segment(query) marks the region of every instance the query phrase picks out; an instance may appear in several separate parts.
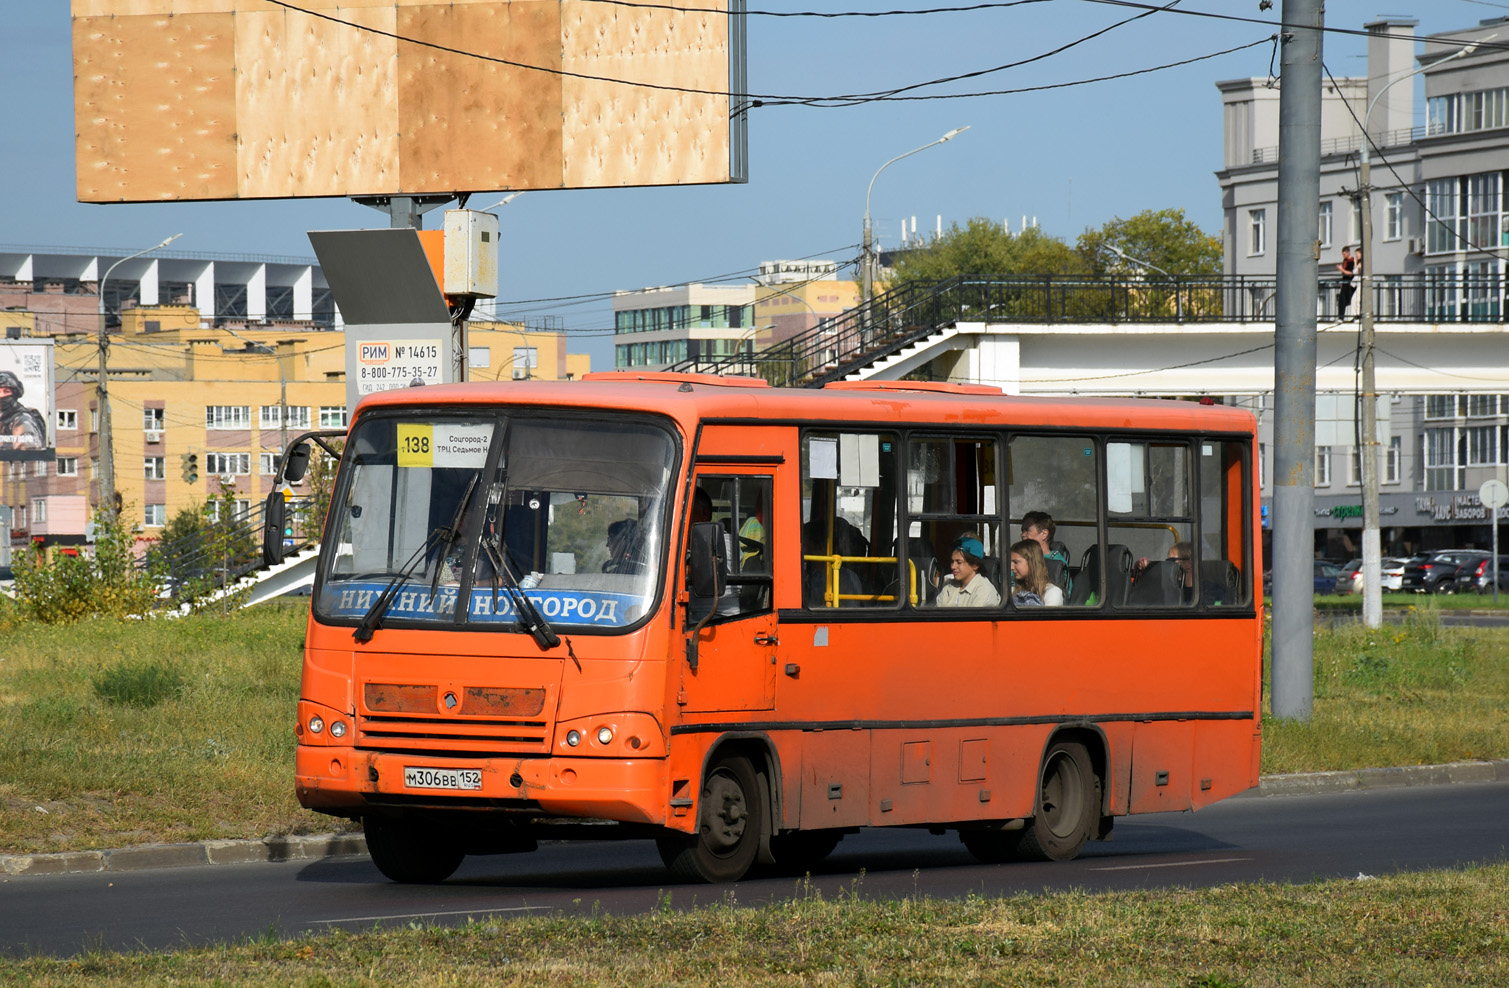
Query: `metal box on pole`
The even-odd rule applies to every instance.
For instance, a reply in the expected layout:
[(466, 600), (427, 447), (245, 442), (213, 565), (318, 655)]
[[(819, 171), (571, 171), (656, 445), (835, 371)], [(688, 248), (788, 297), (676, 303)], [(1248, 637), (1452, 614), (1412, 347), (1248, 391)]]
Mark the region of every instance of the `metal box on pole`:
[(446, 211), (444, 220), (445, 248), (443, 293), (451, 297), (493, 298), (497, 296), (498, 274), (498, 245), (499, 219), (495, 214), (476, 210), (457, 209)]

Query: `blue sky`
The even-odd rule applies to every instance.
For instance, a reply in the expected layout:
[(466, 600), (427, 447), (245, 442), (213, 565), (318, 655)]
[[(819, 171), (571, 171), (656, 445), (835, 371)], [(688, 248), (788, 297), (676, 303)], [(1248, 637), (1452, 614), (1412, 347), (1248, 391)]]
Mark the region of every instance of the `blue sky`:
[[(1044, 231), (1072, 240), (1083, 228), (1152, 208), (1179, 207), (1213, 234), (1220, 229), (1220, 196), (1213, 172), (1221, 166), (1221, 110), (1215, 81), (1267, 74), (1272, 45), (1261, 44), (1235, 54), (1123, 80), (1009, 96), (872, 104), (854, 108), (767, 107), (751, 111), (749, 183), (740, 186), (529, 192), (502, 209), (501, 301), (510, 302), (685, 282), (751, 269), (763, 260), (818, 254), (846, 262), (858, 251), (866, 185), (884, 161), (964, 124), (972, 128), (955, 140), (890, 166), (876, 184), (871, 208), (881, 243), (895, 244), (905, 219), (915, 215), (919, 231), (977, 216), (1008, 219), (1015, 230), (1023, 214), (1036, 217)], [(10, 3), (0, 53), (0, 87), (8, 105), (7, 137), (0, 145), (0, 176), (5, 179), (0, 245), (141, 247), (183, 231), (174, 249), (313, 256), (305, 231), (386, 226), (386, 216), (343, 200), (85, 206), (75, 201), (69, 5), (59, 0)], [(1046, 52), (1132, 16), (1138, 11), (1081, 0), (1045, 0), (1008, 9), (882, 18), (749, 18), (749, 85), (752, 92), (824, 94), (874, 90), (982, 69)], [(922, 92), (968, 92), (1068, 82), (1179, 61), (1265, 39), (1274, 28), (1167, 12), (1153, 14), (1032, 65)], [(1509, 13), (1509, 0), (1396, 0), (1384, 9), (1367, 0), (1328, 0), (1327, 26), (1355, 29), (1383, 14), (1418, 18), (1418, 35), (1456, 29)], [(592, 353), (595, 368), (611, 367), (610, 322), (608, 304), (504, 304), (503, 313), (561, 316), (574, 337), (572, 350)], [(938, 0), (748, 0), (751, 10), (877, 10), (948, 5)], [(1325, 43), (1326, 64), (1336, 76), (1364, 73), (1365, 39), (1329, 33)], [(1260, 13), (1257, 0), (1184, 0), (1180, 8), (1277, 21), (1283, 1)]]

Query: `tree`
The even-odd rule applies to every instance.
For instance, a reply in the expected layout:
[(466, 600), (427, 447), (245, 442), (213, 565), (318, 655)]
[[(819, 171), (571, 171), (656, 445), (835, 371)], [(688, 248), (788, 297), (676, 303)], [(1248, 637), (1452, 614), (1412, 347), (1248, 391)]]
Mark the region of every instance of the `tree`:
[[(1221, 239), (1208, 234), (1186, 217), (1182, 209), (1144, 210), (1128, 219), (1114, 218), (1096, 230), (1088, 230), (1078, 238), (1077, 249), (1088, 272), (1100, 276), (1113, 274), (1155, 277), (1159, 272), (1136, 265), (1137, 260), (1176, 276), (1219, 276), (1222, 272), (1223, 250)], [(1117, 256), (1109, 247), (1116, 247), (1135, 261), (1129, 262)]]
[(1082, 275), (1090, 273), (1082, 256), (1062, 241), (1033, 227), (1013, 235), (991, 219), (976, 217), (967, 221), (964, 227), (954, 224), (923, 248), (902, 253), (896, 259), (894, 286), (918, 281), (941, 280), (960, 275), (1005, 276), (1030, 275)]

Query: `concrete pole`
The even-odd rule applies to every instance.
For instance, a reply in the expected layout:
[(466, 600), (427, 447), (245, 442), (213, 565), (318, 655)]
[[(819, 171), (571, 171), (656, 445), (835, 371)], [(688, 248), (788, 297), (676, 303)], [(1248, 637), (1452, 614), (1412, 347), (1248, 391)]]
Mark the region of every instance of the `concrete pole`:
[(1367, 136), (1365, 132), (1360, 171), (1362, 264), (1360, 312), (1361, 338), (1361, 380), (1359, 402), (1356, 414), (1361, 417), (1361, 447), (1359, 454), (1361, 471), (1363, 527), (1362, 536), (1362, 620), (1367, 628), (1381, 627), (1381, 565), (1379, 453), (1374, 346), (1375, 341), (1373, 283), (1373, 237), (1371, 205), (1371, 168)]
[(1286, 28), (1282, 36), (1277, 225), (1273, 517), (1272, 713), (1279, 718), (1309, 721), (1313, 703), (1314, 416), (1315, 402), (1319, 171), (1321, 112), (1323, 0), (1284, 0), (1281, 19)]

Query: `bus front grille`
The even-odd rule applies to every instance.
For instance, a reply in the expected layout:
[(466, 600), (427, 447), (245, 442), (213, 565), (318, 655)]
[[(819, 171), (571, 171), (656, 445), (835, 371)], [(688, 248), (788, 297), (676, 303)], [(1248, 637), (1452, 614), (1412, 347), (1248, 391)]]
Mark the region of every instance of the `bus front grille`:
[(378, 716), (369, 714), (357, 717), (357, 748), (380, 750), (398, 748), (414, 751), (420, 750), (451, 754), (505, 755), (547, 753), (550, 743), (550, 725), (547, 721), (530, 720), (450, 718), (406, 716)]

